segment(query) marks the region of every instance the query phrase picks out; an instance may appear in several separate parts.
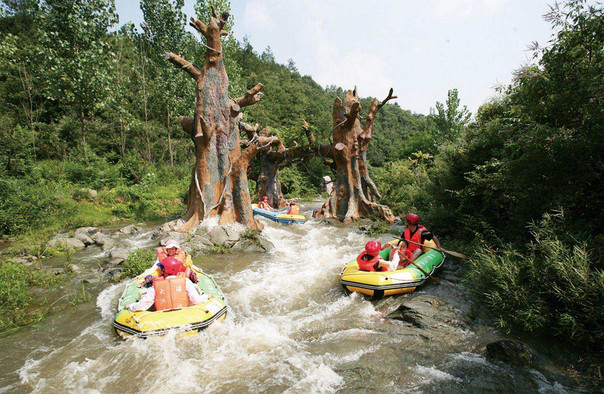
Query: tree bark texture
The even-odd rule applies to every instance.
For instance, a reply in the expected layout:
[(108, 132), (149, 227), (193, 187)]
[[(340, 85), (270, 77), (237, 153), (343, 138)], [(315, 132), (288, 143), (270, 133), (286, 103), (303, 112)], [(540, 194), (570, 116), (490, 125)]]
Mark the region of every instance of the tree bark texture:
[(332, 159), (335, 166), (335, 172), (334, 189), (329, 197), (320, 210), (315, 211), (314, 217), (336, 218), (346, 223), (357, 220), (361, 217), (377, 217), (393, 223), (395, 217), (389, 207), (374, 202), (380, 197), (377, 187), (371, 179), (367, 170), (366, 152), (372, 136), (372, 129), (376, 114), (387, 101), (397, 97), (392, 95), (393, 91), (391, 88), (387, 98), (380, 103), (377, 99), (373, 99), (362, 127), (360, 117), (361, 106), (356, 88), (347, 92), (343, 102), (338, 96), (334, 101), (333, 112), (333, 119), (332, 142), (328, 157)]
[(274, 141), (268, 149), (260, 154), (260, 169), (257, 180), (257, 193), (259, 197), (266, 195), (272, 207), (281, 208), (288, 206), (283, 195), (279, 175), (280, 170), (291, 164), (304, 163), (319, 154), (321, 149), (327, 154), (329, 147), (327, 144), (316, 144), (315, 138), (309, 129), (305, 121), (303, 121), (302, 125), (305, 131), (309, 144), (300, 146), (294, 141), (294, 146), (288, 148), (275, 136), (269, 136), (269, 129), (265, 128), (259, 134)]
[[(239, 99), (229, 99), (228, 90), (229, 82), (223, 59), (220, 37), (227, 34), (223, 29), (229, 16), (225, 11), (219, 16), (213, 9), (213, 15), (207, 25), (200, 21), (192, 18), (190, 24), (206, 38), (207, 47), (204, 65), (201, 69), (174, 53), (167, 53), (166, 56), (169, 61), (189, 74), (196, 81), (196, 103), (194, 119), (182, 117), (178, 120), (186, 132), (190, 134), (195, 146), (196, 159), (189, 190), (187, 211), (184, 217), (185, 223), (177, 230), (189, 231), (198, 225), (201, 220), (218, 215), (220, 224), (239, 222), (252, 229), (259, 228), (252, 211), (246, 171), (250, 161), (260, 149), (254, 140), (243, 153), (240, 147), (239, 131), (242, 123), (240, 113), (242, 107), (254, 104), (262, 98), (262, 84), (258, 84)], [(255, 129), (247, 134), (255, 135)]]

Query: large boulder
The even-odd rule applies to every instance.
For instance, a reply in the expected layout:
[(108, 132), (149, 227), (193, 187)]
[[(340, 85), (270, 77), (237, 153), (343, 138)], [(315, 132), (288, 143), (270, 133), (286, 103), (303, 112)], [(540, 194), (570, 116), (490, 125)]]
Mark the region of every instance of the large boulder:
[(71, 250), (83, 250), (85, 247), (84, 243), (78, 239), (74, 238), (53, 238), (48, 242), (47, 246), (50, 248), (61, 248)]
[(87, 246), (95, 243), (94, 241), (87, 233), (83, 232), (78, 233), (76, 230), (75, 238), (79, 240)]
[(127, 260), (131, 253), (131, 251), (126, 249), (121, 248), (117, 248), (117, 249), (112, 250), (110, 254), (111, 259), (115, 260), (119, 260), (120, 259), (123, 261)]
[[(120, 229), (119, 232), (125, 235), (132, 235), (140, 233), (142, 230), (141, 228), (135, 225), (129, 225)], [(120, 235), (116, 233), (116, 235), (118, 235), (119, 236)]]
[(233, 243), (237, 242), (241, 237), (240, 235), (244, 230), (245, 229), (241, 226), (232, 225), (228, 225), (223, 227), (224, 230), (227, 236), (227, 241)]
[(108, 237), (101, 232), (97, 232), (93, 234), (90, 237), (96, 244), (100, 246), (104, 246), (107, 242), (108, 243), (114, 242)]
[(246, 240), (242, 240), (238, 241), (233, 245), (232, 249), (235, 251), (239, 251), (247, 253), (250, 252), (265, 252), (265, 249), (256, 242), (255, 242), (251, 240), (247, 239)]
[(260, 234), (260, 235), (257, 236), (256, 241), (265, 251), (268, 251), (274, 249), (275, 247), (273, 243)]
[(188, 240), (189, 236), (187, 233), (186, 233), (171, 231), (166, 234), (167, 236), (163, 238), (160, 242), (160, 246), (165, 246), (168, 240), (173, 239), (180, 243), (181, 245)]
[(537, 354), (529, 347), (521, 342), (514, 340), (500, 340), (490, 343), (486, 346), (487, 356), (489, 359), (502, 361), (506, 363), (518, 366), (535, 366), (538, 360)]
[(82, 227), (75, 230), (75, 234), (76, 236), (81, 233), (84, 233), (90, 236), (91, 235), (99, 232), (100, 231), (98, 228), (94, 227)]
[(210, 228), (207, 234), (208, 239), (215, 245), (220, 245), (225, 244), (229, 240), (229, 236), (227, 234), (224, 227), (220, 226), (215, 226)]

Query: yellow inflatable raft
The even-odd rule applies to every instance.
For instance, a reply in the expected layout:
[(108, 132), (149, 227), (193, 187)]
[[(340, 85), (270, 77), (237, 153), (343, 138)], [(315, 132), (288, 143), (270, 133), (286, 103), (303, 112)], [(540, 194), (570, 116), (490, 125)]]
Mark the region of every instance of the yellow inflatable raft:
[[(344, 267), (340, 275), (340, 280), (343, 287), (347, 292), (357, 292), (377, 298), (393, 295), (409, 293), (413, 291), (425, 282), (429, 277), (416, 267), (411, 264), (404, 268), (393, 271), (380, 272), (372, 271), (373, 272), (360, 270), (356, 259)], [(431, 274), (445, 262), (445, 255), (439, 251), (424, 247), (424, 252), (414, 262), (418, 265), (425, 271)], [(383, 258), (387, 259), (390, 252), (390, 248), (386, 248), (379, 253)], [(427, 241), (424, 245), (436, 246), (433, 241)], [(398, 244), (398, 239), (389, 242), (389, 244)]]
[(205, 275), (199, 267), (191, 266), (197, 275), (199, 288), (206, 294), (213, 295), (206, 302), (188, 307), (157, 311), (151, 310), (135, 312), (131, 312), (125, 308), (126, 304), (137, 302), (145, 289), (138, 287), (145, 277), (155, 271), (157, 267), (153, 266), (149, 269), (129, 282), (119, 300), (116, 314), (113, 325), (118, 335), (123, 338), (134, 336), (143, 338), (164, 334), (171, 330), (182, 330), (185, 335), (193, 335), (217, 321), (223, 320), (227, 312), (227, 307), (224, 296), (211, 277)]

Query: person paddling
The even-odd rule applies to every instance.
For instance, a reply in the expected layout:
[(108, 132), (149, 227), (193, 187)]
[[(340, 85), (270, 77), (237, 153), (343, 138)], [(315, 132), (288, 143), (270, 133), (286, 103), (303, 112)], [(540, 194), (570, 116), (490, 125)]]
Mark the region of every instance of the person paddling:
[(268, 196), (262, 196), (262, 197), (258, 204), (258, 208), (270, 211), (274, 211), (274, 210), (270, 205), (268, 202)]
[(163, 276), (161, 265), (161, 261), (168, 257), (172, 257), (182, 263), (182, 272), (184, 272), (186, 277), (190, 279), (193, 283), (197, 283), (198, 279), (194, 271), (191, 269), (192, 265), (192, 259), (190, 255), (185, 253), (178, 242), (173, 239), (169, 239), (164, 247), (160, 247), (155, 250), (157, 255), (156, 265), (157, 269), (152, 275), (148, 275), (145, 279), (138, 287), (143, 287), (153, 282), (155, 278)]
[(439, 240), (425, 227), (419, 223), (420, 219), (418, 215), (413, 213), (408, 213), (405, 218), (406, 229), (404, 231), (402, 237), (406, 245), (408, 250), (411, 252), (413, 261), (423, 253), (422, 247), (416, 244), (422, 244), (426, 241), (433, 240), (436, 245), (439, 249), (441, 248)]
[(183, 264), (174, 257), (167, 257), (161, 261), (160, 268), (163, 276), (155, 278), (152, 282), (146, 284), (148, 288), (139, 301), (135, 303), (127, 304), (125, 307), (132, 312), (148, 310), (155, 303), (155, 311), (186, 307), (203, 303), (209, 299), (208, 294), (203, 294), (199, 288), (191, 280), (186, 277), (183, 271)]
[(291, 201), (289, 205), (289, 209), (287, 212), (288, 215), (299, 215), (300, 213), (300, 209), (298, 205), (297, 205), (295, 201)]

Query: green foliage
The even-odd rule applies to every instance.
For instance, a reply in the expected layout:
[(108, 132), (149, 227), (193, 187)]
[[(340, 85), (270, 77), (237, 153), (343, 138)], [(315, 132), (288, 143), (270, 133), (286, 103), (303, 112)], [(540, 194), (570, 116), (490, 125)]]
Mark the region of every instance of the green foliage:
[(129, 256), (127, 260), (122, 263), (122, 271), (120, 276), (120, 280), (126, 278), (131, 278), (136, 276), (142, 273), (152, 265), (156, 259), (156, 255), (154, 250), (137, 249)]
[(226, 254), (231, 253), (231, 248), (223, 244), (220, 244), (216, 245), (212, 245), (203, 253), (208, 254)]
[(0, 263), (0, 294), (0, 332), (8, 329), (33, 323), (42, 319), (44, 312), (39, 306), (43, 303), (33, 295), (31, 288), (33, 286), (49, 287), (57, 281), (55, 277), (49, 275), (37, 269), (33, 269), (10, 261), (4, 261)]
[(409, 212), (416, 212), (422, 214), (425, 189), (429, 181), (425, 161), (430, 160), (428, 155), (420, 152), (414, 155), (417, 159), (400, 160), (387, 163), (384, 167), (378, 168), (372, 168), (371, 174), (382, 196), (380, 202), (389, 206), (396, 215), (403, 216)]
[(517, 327), (530, 332), (550, 333), (580, 343), (588, 343), (601, 347), (604, 336), (604, 315), (600, 312), (604, 301), (604, 272), (590, 253), (587, 242), (583, 240), (576, 240), (568, 236), (570, 230), (563, 222), (564, 217), (561, 213), (546, 214), (539, 223), (531, 225), (531, 232), (534, 239), (528, 246), (528, 250), (520, 250), (510, 245), (504, 245), (504, 249), (496, 251), (484, 245), (471, 260), (469, 277), (474, 292), (483, 299), (488, 306), (494, 310), (502, 327)]
[(317, 193), (317, 188), (311, 181), (305, 172), (296, 166), (289, 166), (280, 171), (279, 178), (282, 186), (282, 190), (286, 198), (313, 195)]

